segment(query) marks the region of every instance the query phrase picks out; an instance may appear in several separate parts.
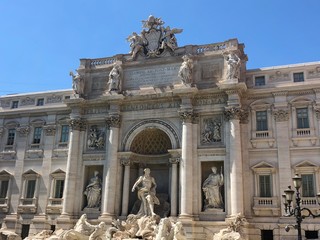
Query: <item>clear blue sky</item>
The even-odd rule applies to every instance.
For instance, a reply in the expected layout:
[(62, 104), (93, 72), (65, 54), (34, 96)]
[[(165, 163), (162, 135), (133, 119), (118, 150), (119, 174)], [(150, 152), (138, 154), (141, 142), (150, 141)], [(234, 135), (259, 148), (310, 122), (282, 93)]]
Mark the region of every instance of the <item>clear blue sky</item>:
[(320, 0), (209, 0), (188, 1), (162, 0), (142, 0), (138, 1), (128, 0), (17, 0), (1, 0), (0, 8), (0, 95), (18, 93), (33, 92), (71, 88), (71, 79), (69, 72), (78, 68), (80, 58), (95, 58), (111, 56), (120, 53), (129, 53), (129, 43), (124, 39), (134, 31), (141, 32), (141, 20), (146, 20), (150, 14), (162, 18), (166, 26), (181, 28), (185, 31), (176, 36), (180, 46), (191, 44), (198, 45), (225, 41), (232, 38), (236, 38), (246, 45), (245, 51), (249, 58), (247, 69), (306, 62), (320, 61)]

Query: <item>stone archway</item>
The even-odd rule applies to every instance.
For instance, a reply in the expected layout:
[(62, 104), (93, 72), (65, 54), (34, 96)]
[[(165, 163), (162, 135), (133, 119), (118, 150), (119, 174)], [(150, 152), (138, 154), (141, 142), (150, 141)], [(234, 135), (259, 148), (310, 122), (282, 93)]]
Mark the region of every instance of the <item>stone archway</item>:
[[(167, 150), (172, 149), (172, 144), (171, 139), (165, 131), (156, 127), (149, 127), (141, 129), (130, 142), (129, 151), (133, 153), (133, 164), (131, 164), (131, 174), (130, 185), (132, 187), (137, 178), (143, 174), (143, 169), (147, 168), (151, 169), (151, 176), (154, 177), (157, 184), (157, 196), (160, 201), (160, 205), (155, 207), (155, 212), (161, 216), (168, 216), (170, 211), (170, 173), (171, 171), (169, 163), (170, 154)], [(136, 213), (139, 209), (140, 203), (137, 199), (136, 191), (130, 197), (129, 210), (130, 208), (132, 213)]]

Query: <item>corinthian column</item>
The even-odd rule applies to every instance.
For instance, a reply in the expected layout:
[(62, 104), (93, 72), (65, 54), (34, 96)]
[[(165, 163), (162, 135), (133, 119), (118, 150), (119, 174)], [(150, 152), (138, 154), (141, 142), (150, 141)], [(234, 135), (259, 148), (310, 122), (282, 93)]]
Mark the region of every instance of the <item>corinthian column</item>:
[(79, 118), (74, 118), (76, 119), (71, 119), (69, 123), (71, 131), (70, 134), (69, 144), (66, 173), (65, 186), (63, 196), (64, 200), (63, 201), (62, 215), (67, 216), (72, 216), (78, 214), (74, 211), (76, 210), (75, 201), (76, 191), (78, 191), (77, 187), (78, 175), (78, 166), (81, 166), (81, 163), (78, 161), (81, 159), (80, 154), (82, 153), (80, 132), (85, 130), (86, 125), (84, 121)]
[(121, 216), (127, 216), (128, 214), (129, 195), (130, 188), (129, 183), (130, 185), (130, 159), (128, 158), (123, 158), (121, 161), (121, 162), (124, 167), (124, 174), (123, 183), (122, 202), (122, 211)]
[(244, 209), (243, 194), (242, 160), (241, 145), (240, 122), (240, 119), (243, 115), (244, 111), (237, 107), (229, 107), (231, 108), (226, 108), (225, 113), (225, 117), (229, 120), (228, 129), (229, 130), (228, 135), (228, 140), (230, 140), (226, 142), (226, 148), (229, 153), (229, 161), (230, 183), (230, 198), (229, 203), (230, 209), (228, 209), (228, 215), (234, 215), (238, 213), (243, 213)]
[(102, 218), (107, 218), (109, 221), (115, 215), (116, 203), (116, 195), (118, 184), (117, 186), (118, 163), (117, 159), (118, 145), (119, 136), (120, 118), (120, 114), (114, 114), (106, 118), (106, 123), (109, 129), (109, 137), (107, 151), (106, 155), (107, 157), (106, 162), (104, 166), (104, 188), (102, 208)]
[(192, 132), (193, 132), (192, 121), (195, 115), (192, 110), (186, 110), (179, 113), (183, 123), (182, 130), (182, 149), (181, 156), (180, 171), (181, 193), (181, 207), (180, 218), (192, 218), (193, 194), (193, 173), (192, 154), (193, 146), (192, 141), (193, 143)]
[(178, 181), (177, 177), (178, 175), (177, 166), (180, 161), (180, 157), (173, 157), (169, 159), (169, 161), (171, 164), (172, 169), (171, 170), (171, 198), (170, 196), (171, 201), (170, 206), (171, 204), (171, 216), (175, 217), (176, 215), (177, 217), (177, 196), (178, 190), (177, 185), (178, 187)]

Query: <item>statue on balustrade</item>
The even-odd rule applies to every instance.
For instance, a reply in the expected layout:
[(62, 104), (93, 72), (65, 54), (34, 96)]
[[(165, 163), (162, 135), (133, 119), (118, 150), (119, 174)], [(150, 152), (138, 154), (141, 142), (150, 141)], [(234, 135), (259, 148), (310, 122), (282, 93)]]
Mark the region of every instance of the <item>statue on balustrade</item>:
[(113, 67), (109, 74), (109, 79), (108, 83), (109, 87), (109, 92), (113, 91), (118, 92), (122, 91), (121, 90), (122, 73), (123, 73), (122, 68), (119, 62), (116, 62), (113, 66)]
[(224, 205), (220, 187), (224, 184), (224, 179), (222, 171), (222, 168), (220, 174), (217, 173), (217, 167), (213, 167), (211, 168), (212, 172), (208, 177), (203, 183), (202, 188), (204, 192), (205, 198), (205, 207), (204, 205), (205, 210), (212, 208), (216, 208), (221, 209)]
[(240, 67), (241, 61), (239, 57), (238, 57), (236, 53), (232, 52), (227, 52), (229, 53), (224, 53), (224, 57), (226, 62), (227, 62), (227, 68), (226, 79), (228, 80), (232, 79), (236, 79), (240, 77)]
[(87, 208), (100, 208), (101, 202), (102, 183), (102, 182), (99, 176), (99, 172), (95, 170), (94, 175), (90, 180), (89, 184), (86, 187), (86, 188), (84, 192), (84, 196), (85, 194), (87, 198)]
[(132, 192), (134, 192), (136, 188), (138, 189), (138, 193), (137, 194), (140, 201), (141, 199), (141, 204), (140, 209), (138, 213), (138, 215), (145, 216), (152, 216), (156, 215), (154, 212), (154, 204), (160, 205), (159, 199), (156, 196), (156, 189), (157, 185), (154, 178), (150, 175), (150, 170), (151, 169), (147, 168), (145, 169), (144, 170), (144, 175), (139, 177), (135, 183), (132, 188)]
[(69, 75), (72, 76), (73, 81), (72, 82), (72, 86), (74, 94), (78, 94), (80, 98), (81, 97), (82, 97), (84, 93), (84, 79), (78, 74), (79, 73), (75, 74), (71, 71)]

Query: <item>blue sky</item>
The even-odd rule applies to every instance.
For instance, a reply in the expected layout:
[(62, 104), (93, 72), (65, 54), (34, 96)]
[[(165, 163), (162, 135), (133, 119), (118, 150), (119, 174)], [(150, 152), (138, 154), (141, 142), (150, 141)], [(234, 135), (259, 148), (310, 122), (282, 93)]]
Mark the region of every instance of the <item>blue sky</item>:
[(166, 26), (182, 28), (183, 32), (176, 36), (180, 46), (191, 44), (198, 45), (225, 41), (232, 38), (236, 38), (246, 46), (245, 51), (249, 58), (247, 69), (306, 62), (320, 61), (320, 0), (222, 0), (174, 1), (164, 0), (160, 1), (154, 0), (127, 1), (117, 0), (1, 0), (0, 8), (0, 95), (18, 93), (33, 92), (71, 88), (71, 79), (69, 72), (78, 68), (80, 58), (95, 58), (111, 56), (120, 53), (128, 53), (130, 49), (126, 37), (134, 31), (139, 33), (141, 29), (141, 20), (146, 20), (150, 14), (162, 18)]

